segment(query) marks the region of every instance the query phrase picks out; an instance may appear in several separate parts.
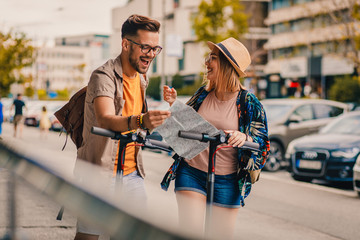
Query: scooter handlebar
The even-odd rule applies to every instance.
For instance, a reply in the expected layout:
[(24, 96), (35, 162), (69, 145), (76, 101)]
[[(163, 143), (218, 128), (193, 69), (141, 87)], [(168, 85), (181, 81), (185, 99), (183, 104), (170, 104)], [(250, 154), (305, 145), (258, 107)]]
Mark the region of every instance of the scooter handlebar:
[(97, 127), (94, 127), (94, 125), (91, 129), (91, 133), (102, 136), (107, 137), (114, 138), (116, 134), (114, 131), (109, 130)]
[(179, 131), (178, 134), (179, 137), (184, 138), (195, 140), (197, 140), (202, 141), (203, 139), (203, 135), (202, 133), (198, 133), (183, 131)]
[(105, 129), (93, 126), (91, 129), (91, 133), (102, 136), (106, 137), (110, 137), (111, 139), (120, 140), (132, 141), (136, 141), (136, 134), (134, 133), (121, 134), (121, 132), (118, 132)]
[[(179, 137), (189, 139), (202, 141), (204, 137), (204, 134), (202, 133), (198, 133), (183, 131), (179, 131), (178, 134)], [(240, 147), (240, 148), (248, 150), (257, 151), (259, 152), (260, 150), (259, 144), (254, 142), (246, 141), (242, 147)]]
[(144, 146), (149, 148), (156, 149), (165, 150), (163, 151), (171, 152), (172, 150), (172, 148), (167, 143), (160, 141), (152, 139), (148, 139), (146, 138), (144, 142)]

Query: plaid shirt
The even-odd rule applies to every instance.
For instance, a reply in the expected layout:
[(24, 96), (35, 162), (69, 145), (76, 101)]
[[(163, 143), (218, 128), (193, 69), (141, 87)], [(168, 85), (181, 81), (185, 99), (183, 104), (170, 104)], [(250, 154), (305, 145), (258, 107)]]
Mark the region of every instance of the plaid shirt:
[[(244, 199), (250, 194), (251, 188), (251, 178), (248, 170), (253, 170), (262, 169), (266, 162), (270, 148), (270, 142), (268, 136), (268, 132), (266, 115), (263, 106), (254, 94), (247, 92), (245, 98), (245, 113), (241, 114), (241, 101), (240, 99), (241, 91), (240, 91), (237, 98), (236, 103), (238, 111), (239, 123), (239, 131), (245, 133), (251, 137), (253, 141), (259, 144), (261, 152), (253, 152), (245, 151), (238, 147), (238, 161), (239, 165), (238, 174), (239, 184), (241, 195), (241, 205), (244, 206)], [(168, 189), (170, 182), (176, 178), (176, 172), (182, 158), (175, 154), (173, 157), (175, 161), (171, 166), (164, 177), (161, 186), (165, 191)], [(205, 86), (201, 86), (186, 104), (192, 107), (197, 111), (198, 111), (202, 103), (209, 93), (209, 92), (205, 90)], [(244, 115), (245, 119), (242, 119)]]

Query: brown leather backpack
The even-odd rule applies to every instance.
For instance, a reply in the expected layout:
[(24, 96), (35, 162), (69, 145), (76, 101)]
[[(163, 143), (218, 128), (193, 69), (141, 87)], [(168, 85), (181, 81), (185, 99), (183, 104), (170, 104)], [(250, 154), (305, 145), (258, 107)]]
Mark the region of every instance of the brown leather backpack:
[(83, 87), (70, 98), (69, 102), (65, 104), (62, 108), (55, 112), (54, 114), (59, 121), (62, 125), (67, 134), (66, 140), (62, 150), (66, 147), (67, 139), (69, 133), (72, 140), (78, 149), (81, 145), (83, 140), (82, 136), (84, 119), (84, 109), (86, 93), (87, 87)]

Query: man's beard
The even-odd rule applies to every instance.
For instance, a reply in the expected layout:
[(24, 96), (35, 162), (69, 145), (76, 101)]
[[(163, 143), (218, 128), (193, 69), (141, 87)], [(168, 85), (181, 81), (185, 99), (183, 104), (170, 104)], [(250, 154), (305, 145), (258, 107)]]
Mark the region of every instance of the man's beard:
[[(138, 63), (137, 61), (137, 59), (136, 59), (132, 57), (133, 55), (133, 49), (131, 46), (129, 54), (129, 62), (132, 67), (138, 72), (141, 74), (146, 74), (147, 70), (148, 72), (148, 66), (146, 69), (142, 70), (139, 65), (141, 64), (139, 62), (141, 61), (140, 59)], [(149, 60), (149, 65), (151, 62), (151, 60)]]

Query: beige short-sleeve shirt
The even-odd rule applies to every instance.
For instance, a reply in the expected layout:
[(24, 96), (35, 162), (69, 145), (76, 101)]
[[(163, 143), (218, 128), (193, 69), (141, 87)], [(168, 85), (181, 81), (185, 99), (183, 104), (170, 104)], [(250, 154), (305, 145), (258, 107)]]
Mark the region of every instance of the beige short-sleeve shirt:
[[(116, 154), (118, 141), (109, 138), (91, 134), (91, 127), (95, 126), (99, 127), (99, 124), (97, 123), (93, 104), (96, 97), (105, 96), (112, 98), (114, 100), (115, 112), (116, 115), (122, 115), (122, 110), (125, 102), (123, 98), (123, 89), (122, 78), (123, 74), (120, 56), (115, 59), (112, 59), (108, 61), (93, 72), (90, 78), (87, 89), (84, 110), (84, 117), (83, 140), (82, 146), (78, 149), (77, 158), (106, 168), (112, 171), (113, 170)], [(141, 176), (145, 177), (141, 155), (141, 149), (137, 147), (137, 168)], [(143, 96), (145, 100), (145, 90), (148, 84), (147, 78), (140, 74), (141, 82), (141, 88)], [(143, 111), (145, 111), (145, 101), (144, 103)]]

